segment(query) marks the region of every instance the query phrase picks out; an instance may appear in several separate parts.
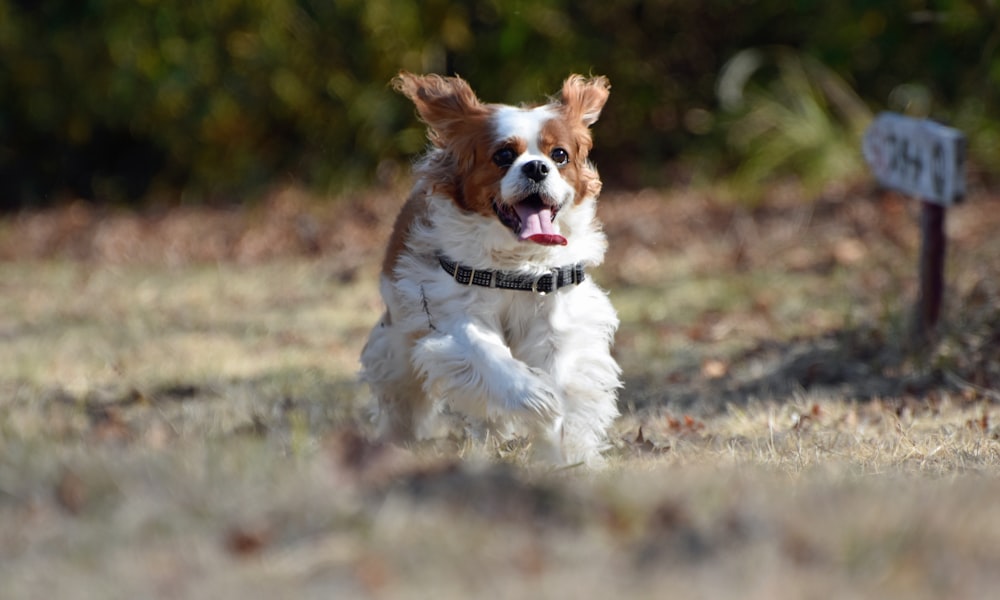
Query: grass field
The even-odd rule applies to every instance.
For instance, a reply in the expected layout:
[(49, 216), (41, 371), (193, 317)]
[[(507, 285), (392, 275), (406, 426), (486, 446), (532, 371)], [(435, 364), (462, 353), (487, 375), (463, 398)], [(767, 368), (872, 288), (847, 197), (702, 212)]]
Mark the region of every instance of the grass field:
[(847, 188), (805, 205), (781, 190), (752, 211), (689, 193), (606, 194), (601, 209), (612, 245), (607, 265), (594, 275), (609, 290), (623, 320), (615, 350), (627, 376), (607, 470), (546, 470), (527, 463), (524, 439), (483, 448), (455, 434), (411, 448), (386, 447), (370, 440), (367, 391), (354, 382), (358, 353), (380, 307), (375, 284), (379, 254), (397, 199), (375, 193), (324, 206), (288, 189), (250, 211), (187, 209), (141, 215), (105, 212), (82, 205), (5, 218), (0, 230), (0, 598), (467, 598), (665, 597), (748, 598), (988, 598), (1000, 584), (1000, 241), (996, 198), (979, 191), (950, 213), (947, 306), (939, 334), (932, 344), (908, 341), (908, 311), (914, 297), (918, 238), (916, 202)]

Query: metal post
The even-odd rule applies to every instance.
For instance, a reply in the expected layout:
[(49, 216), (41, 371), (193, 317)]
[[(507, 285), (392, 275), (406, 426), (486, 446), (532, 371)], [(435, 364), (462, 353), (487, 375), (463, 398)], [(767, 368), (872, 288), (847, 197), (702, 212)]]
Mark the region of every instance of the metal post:
[(946, 244), (944, 229), (946, 208), (940, 205), (924, 201), (922, 205), (921, 223), (922, 241), (919, 263), (920, 289), (914, 316), (913, 337), (918, 340), (926, 340), (932, 332), (939, 318), (943, 295), (944, 277), (944, 263)]

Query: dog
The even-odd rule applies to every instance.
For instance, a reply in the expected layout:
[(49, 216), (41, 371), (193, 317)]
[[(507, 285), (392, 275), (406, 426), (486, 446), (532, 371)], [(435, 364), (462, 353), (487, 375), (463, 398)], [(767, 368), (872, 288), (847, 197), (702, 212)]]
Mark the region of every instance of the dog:
[(610, 351), (619, 320), (606, 294), (585, 273), (603, 261), (607, 241), (594, 211), (602, 183), (588, 156), (592, 143), (590, 130), (608, 99), (610, 86), (606, 77), (567, 77), (558, 96), (539, 106), (516, 106), (482, 103), (463, 78), (400, 73), (393, 81), (394, 88), (412, 101), (427, 128), (431, 147), (414, 166), (414, 188), (397, 217), (382, 265), (379, 289), (387, 309), (372, 330), (361, 355), (361, 379), (369, 385), (378, 402), (377, 427), (382, 438), (403, 441), (433, 437), (441, 410), (462, 415), (481, 436), (528, 435), (533, 451), (543, 462), (600, 465), (609, 427), (618, 415), (617, 400), (621, 371)]

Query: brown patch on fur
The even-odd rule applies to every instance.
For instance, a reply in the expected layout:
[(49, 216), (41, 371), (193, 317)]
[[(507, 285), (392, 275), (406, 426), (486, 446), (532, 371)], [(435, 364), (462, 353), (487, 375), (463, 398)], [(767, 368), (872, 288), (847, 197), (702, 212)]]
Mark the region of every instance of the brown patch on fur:
[(589, 128), (597, 121), (610, 93), (610, 83), (606, 77), (598, 76), (588, 79), (578, 75), (571, 75), (563, 84), (561, 95), (562, 111), (574, 141), (575, 151), (571, 151), (570, 164), (563, 168), (568, 170), (571, 166), (577, 171), (566, 178), (576, 182), (577, 204), (587, 197), (597, 196), (600, 192), (602, 185), (597, 172), (587, 158), (592, 145), (592, 139)]
[(394, 88), (405, 95), (414, 103), (421, 118), (429, 127), (429, 138), (436, 147), (445, 148), (470, 131), (481, 127), (491, 110), (481, 103), (467, 82), (458, 77), (445, 77), (437, 75), (416, 75), (402, 71), (393, 81)]
[(417, 222), (425, 218), (428, 208), (428, 202), (426, 194), (423, 190), (418, 190), (408, 198), (397, 216), (382, 265), (382, 275), (395, 280), (394, 270), (400, 256), (406, 249), (406, 243), (413, 225)]
[(587, 127), (592, 126), (599, 118), (601, 111), (609, 96), (610, 84), (607, 78), (602, 76), (596, 76), (589, 79), (579, 75), (572, 75), (564, 82), (561, 94), (561, 100), (566, 117)]
[(454, 174), (456, 187), (456, 198), (460, 206), (465, 210), (488, 216), (492, 215), (493, 200), (499, 193), (501, 169), (492, 162), (492, 156), (499, 147), (494, 140), (492, 128), (484, 123), (481, 129), (448, 149), (457, 155), (465, 158), (461, 163), (459, 170)]
[(499, 177), (491, 177), (488, 170), (480, 168), (484, 162), (491, 162), (495, 144), (488, 121), (495, 108), (481, 103), (469, 85), (459, 77), (444, 77), (437, 75), (415, 75), (403, 72), (393, 81), (394, 87), (413, 101), (421, 118), (429, 126), (429, 139), (442, 152), (431, 156), (419, 167), (434, 185), (433, 192), (449, 196), (464, 210), (489, 216), (492, 212), (492, 199), (498, 193)]
[[(561, 176), (573, 185), (575, 190), (575, 203), (579, 204), (587, 196), (596, 196), (600, 189), (600, 183), (595, 170), (587, 159), (592, 145), (589, 130), (581, 125), (573, 125), (569, 120), (557, 118), (548, 121), (544, 124), (540, 135), (539, 146), (543, 154), (550, 155), (555, 148), (562, 148), (569, 153), (569, 162), (559, 167)], [(592, 189), (595, 181), (598, 189)]]
[(493, 161), (494, 153), (505, 147), (511, 147), (517, 156), (527, 150), (527, 140), (516, 138), (496, 141), (493, 126), (482, 129), (478, 138), (469, 142), (475, 147), (465, 150), (474, 158), (460, 174), (461, 182), (462, 208), (487, 216), (493, 215), (493, 202), (500, 194), (500, 181), (508, 168), (496, 165)]

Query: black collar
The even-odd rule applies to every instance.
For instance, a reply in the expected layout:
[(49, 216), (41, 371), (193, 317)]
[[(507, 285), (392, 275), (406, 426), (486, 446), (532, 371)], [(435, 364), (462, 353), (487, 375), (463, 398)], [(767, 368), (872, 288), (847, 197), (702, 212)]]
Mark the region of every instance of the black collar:
[(583, 263), (551, 269), (551, 271), (537, 276), (520, 273), (495, 270), (480, 270), (466, 267), (454, 262), (439, 254), (438, 259), (443, 269), (454, 278), (457, 283), (464, 285), (474, 285), (492, 288), (512, 290), (530, 291), (542, 295), (553, 292), (561, 288), (581, 283), (585, 278)]

